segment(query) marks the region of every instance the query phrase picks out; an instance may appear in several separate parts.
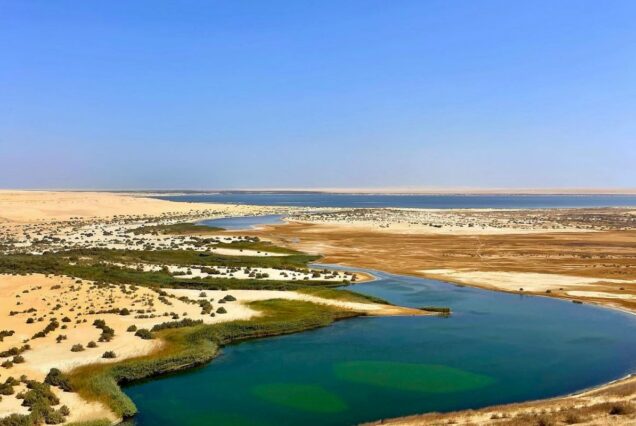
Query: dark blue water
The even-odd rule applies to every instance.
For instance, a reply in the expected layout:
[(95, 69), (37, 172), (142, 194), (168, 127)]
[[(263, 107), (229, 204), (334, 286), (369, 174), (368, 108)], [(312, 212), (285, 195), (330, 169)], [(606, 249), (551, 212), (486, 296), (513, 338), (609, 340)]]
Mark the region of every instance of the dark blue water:
[(174, 201), (204, 202), (259, 205), (326, 207), (391, 207), (414, 208), (555, 208), (614, 207), (636, 206), (636, 196), (632, 195), (398, 195), (376, 194), (344, 194), (322, 193), (258, 193), (228, 192), (215, 194), (163, 196), (157, 198)]
[(197, 224), (213, 227), (223, 228), (229, 230), (235, 230), (252, 229), (262, 225), (279, 224), (284, 223), (282, 220), (283, 215), (264, 215), (260, 216), (229, 217), (201, 221)]
[[(432, 280), (380, 273), (378, 281), (349, 287), (356, 291), (381, 297), (394, 303), (415, 307), (427, 305), (450, 306), (454, 312), (450, 318), (424, 317), (364, 318), (341, 321), (325, 328), (287, 336), (251, 341), (225, 348), (221, 357), (200, 369), (132, 386), (125, 390), (140, 409), (137, 425), (349, 425), (377, 419), (426, 412), (464, 409), (561, 395), (612, 380), (636, 370), (636, 321), (634, 316), (588, 305), (578, 305), (554, 299), (507, 294), (456, 286)], [(403, 380), (394, 377), (403, 373)]]

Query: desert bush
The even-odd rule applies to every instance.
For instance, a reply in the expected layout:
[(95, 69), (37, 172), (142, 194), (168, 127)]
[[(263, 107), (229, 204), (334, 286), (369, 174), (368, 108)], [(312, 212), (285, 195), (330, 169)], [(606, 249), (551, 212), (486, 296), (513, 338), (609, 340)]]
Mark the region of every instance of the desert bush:
[(85, 350), (82, 344), (76, 344), (72, 346), (71, 349), (72, 352), (80, 352)]
[(147, 329), (139, 329), (135, 332), (135, 336), (139, 337), (146, 340), (153, 339), (154, 337), (151, 332)]
[(54, 386), (58, 387), (63, 390), (67, 392), (73, 391), (67, 376), (58, 369), (56, 368), (52, 368), (44, 379), (44, 383)]
[(610, 407), (609, 414), (612, 415), (622, 415), (633, 414), (636, 410), (631, 404), (626, 402), (627, 403), (618, 403), (614, 404)]

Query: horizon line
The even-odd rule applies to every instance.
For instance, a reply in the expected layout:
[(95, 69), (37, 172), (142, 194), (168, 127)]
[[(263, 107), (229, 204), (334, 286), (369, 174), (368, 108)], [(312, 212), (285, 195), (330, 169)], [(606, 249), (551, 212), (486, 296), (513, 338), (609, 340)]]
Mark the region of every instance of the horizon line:
[(428, 195), (636, 195), (636, 188), (522, 188), (518, 188), (440, 187), (365, 187), (361, 188), (351, 187), (296, 187), (282, 187), (256, 188), (245, 187), (241, 188), (208, 189), (200, 188), (68, 188), (0, 188), (0, 192), (19, 192), (23, 191), (36, 192), (93, 192), (116, 193), (140, 193), (149, 194), (154, 193), (165, 194), (169, 193), (174, 194), (204, 194), (241, 192), (246, 193), (323, 193), (346, 194)]

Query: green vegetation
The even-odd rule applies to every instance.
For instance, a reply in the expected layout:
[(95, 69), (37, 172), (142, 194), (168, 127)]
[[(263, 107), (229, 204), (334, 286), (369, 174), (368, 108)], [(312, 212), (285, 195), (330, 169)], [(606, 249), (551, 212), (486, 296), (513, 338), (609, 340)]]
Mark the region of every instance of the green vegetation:
[(159, 351), (150, 355), (127, 360), (113, 364), (98, 364), (81, 367), (69, 373), (70, 382), (76, 392), (81, 396), (89, 400), (97, 400), (106, 404), (119, 416), (128, 417), (137, 413), (133, 402), (120, 390), (119, 385), (161, 374), (180, 370), (203, 364), (211, 360), (216, 354), (220, 346), (243, 340), (291, 333), (324, 326), (338, 319), (360, 315), (354, 312), (341, 310), (331, 307), (298, 301), (280, 300), (264, 301), (254, 302), (249, 306), (262, 312), (263, 316), (247, 321), (235, 321), (211, 325), (197, 325), (192, 327), (166, 329), (156, 333), (157, 337), (162, 338), (166, 343)]
[(224, 228), (206, 226), (204, 225), (199, 225), (192, 223), (175, 223), (177, 224), (163, 225), (149, 225), (133, 229), (131, 232), (136, 235), (145, 234), (159, 234), (172, 235), (195, 234), (218, 234), (219, 231), (224, 231)]
[(203, 320), (193, 320), (189, 318), (185, 318), (177, 321), (166, 322), (155, 325), (151, 330), (153, 332), (168, 329), (181, 328), (185, 327), (189, 327), (202, 324)]
[(69, 392), (73, 390), (68, 380), (68, 377), (57, 368), (52, 368), (44, 379), (44, 383), (54, 386), (58, 387), (63, 390)]
[(437, 312), (447, 316), (451, 314), (451, 309), (448, 307), (429, 306), (425, 306), (418, 309), (425, 311), (432, 312)]
[(282, 254), (287, 254), (291, 255), (302, 254), (301, 252), (278, 246), (266, 241), (262, 241), (257, 238), (253, 238), (249, 240), (235, 241), (227, 243), (222, 242), (215, 245), (215, 247), (242, 250), (240, 249)]
[(79, 422), (67, 423), (67, 425), (65, 426), (110, 426), (112, 422), (107, 419), (103, 419), (101, 420), (87, 421), (83, 422)]
[[(36, 425), (44, 423), (49, 424), (59, 424), (64, 422), (66, 417), (71, 413), (67, 406), (62, 406), (57, 410), (53, 407), (59, 405), (60, 401), (51, 390), (49, 384), (30, 380), (22, 379), (26, 386), (26, 390), (17, 395), (17, 398), (22, 400), (22, 406), (29, 408), (29, 415), (14, 414), (0, 419), (0, 426), (27, 426)], [(17, 381), (12, 381), (12, 385), (18, 384)]]
[[(133, 284), (154, 287), (195, 289), (203, 290), (248, 289), (279, 290), (296, 290), (310, 288), (339, 287), (342, 283), (325, 281), (246, 279), (208, 277), (195, 279), (184, 279), (172, 275), (166, 271), (149, 272), (113, 265), (112, 263), (132, 264), (146, 263), (158, 265), (174, 264), (183, 266), (200, 265), (209, 267), (220, 266), (240, 268), (249, 267), (269, 267), (302, 271), (306, 270), (307, 264), (316, 261), (318, 257), (301, 254), (280, 257), (228, 256), (190, 250), (165, 250), (161, 251), (88, 249), (53, 253), (46, 253), (42, 255), (16, 254), (0, 256), (0, 273), (15, 274), (37, 273), (69, 276), (98, 282), (105, 282), (115, 284)], [(356, 299), (363, 298), (366, 302), (374, 298), (356, 294)], [(331, 298), (335, 297), (338, 293), (331, 293)]]
[(294, 290), (297, 292), (317, 297), (342, 301), (360, 303), (368, 303), (370, 302), (382, 304), (388, 304), (388, 302), (375, 296), (365, 295), (346, 290), (321, 287), (305, 287)]
[(154, 335), (152, 334), (150, 330), (146, 329), (139, 329), (135, 332), (135, 336), (142, 338), (140, 339), (149, 340), (154, 339)]

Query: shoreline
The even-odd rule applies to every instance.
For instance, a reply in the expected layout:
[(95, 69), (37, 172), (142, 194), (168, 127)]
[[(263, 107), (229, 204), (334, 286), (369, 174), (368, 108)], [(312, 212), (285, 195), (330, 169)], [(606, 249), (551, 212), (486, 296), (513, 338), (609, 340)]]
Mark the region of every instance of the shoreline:
[[(266, 206), (236, 206), (220, 205), (224, 207), (220, 209), (218, 204), (190, 203), (171, 202), (159, 200), (153, 200), (153, 206), (148, 206), (147, 213), (143, 209), (139, 213), (148, 214), (152, 216), (163, 214), (167, 211), (172, 211), (176, 210), (183, 213), (191, 214), (193, 209), (197, 211), (205, 211), (211, 208), (219, 208), (221, 214), (238, 216), (262, 214), (259, 212), (276, 210), (281, 211), (285, 209), (274, 208)], [(427, 277), (456, 284), (486, 289), (492, 291), (498, 291), (519, 294), (519, 292), (495, 287), (489, 287), (467, 282), (455, 281), (446, 277), (436, 276), (432, 274), (427, 275), (417, 270), (404, 269), (401, 267), (384, 268), (380, 267), (373, 268), (363, 264), (357, 266), (367, 269), (376, 269), (379, 271), (417, 277)], [(48, 220), (52, 222), (63, 220), (67, 217), (73, 217), (78, 214), (78, 210), (75, 210), (71, 213), (61, 211), (59, 207), (49, 208), (47, 210), (35, 209), (31, 205), (27, 210), (11, 211), (14, 220), (9, 219), (9, 226), (20, 226), (31, 223), (42, 224), (41, 217), (36, 220), (28, 221), (15, 220), (15, 217), (21, 213), (26, 212), (30, 214), (39, 213), (49, 213)], [(579, 391), (574, 394), (566, 395), (546, 400), (533, 401), (511, 404), (515, 406), (541, 405), (550, 402), (561, 401), (565, 401), (573, 397), (586, 394), (590, 392), (602, 391), (613, 388), (616, 383), (623, 384), (632, 382), (636, 383), (636, 379), (633, 375), (622, 379), (615, 380), (611, 382), (599, 385), (596, 387)], [(347, 247), (337, 244), (329, 245), (325, 245), (324, 242), (313, 246), (318, 250), (313, 251), (324, 253), (324, 259), (326, 264), (330, 264), (357, 267), (351, 264), (351, 260), (348, 262), (338, 258), (333, 254), (334, 246), (337, 250), (344, 251), (348, 257), (351, 253), (347, 252)], [(246, 230), (239, 232), (253, 234), (264, 235), (281, 233), (285, 234), (287, 230), (310, 225), (289, 222), (283, 225), (266, 225), (260, 229)], [(123, 204), (116, 207), (114, 211), (127, 211), (138, 201), (144, 197), (125, 195), (119, 195), (110, 193), (106, 195), (109, 203), (115, 197), (119, 197)], [(113, 215), (113, 209), (103, 212), (97, 212), (100, 208), (99, 204), (91, 206), (81, 205), (82, 209), (80, 212), (92, 220), (96, 220), (96, 216), (105, 217), (109, 217)], [(593, 303), (598, 305), (603, 308), (613, 309), (634, 315), (634, 308), (614, 305), (610, 302), (601, 300), (597, 301), (588, 300), (586, 303)], [(394, 237), (391, 233), (379, 232), (371, 229), (370, 233), (381, 242)], [(570, 298), (560, 296), (556, 294), (537, 294), (530, 292), (525, 292), (520, 294), (533, 295), (556, 298), (567, 300), (573, 300)], [(302, 245), (307, 242), (300, 239), (297, 244), (287, 238), (283, 238), (278, 240), (283, 242), (284, 246)], [(76, 194), (69, 197), (72, 203), (83, 203), (77, 198), (85, 198), (87, 193), (81, 193), (81, 197), (77, 197)], [(359, 255), (360, 251), (365, 252), (365, 244), (358, 244), (357, 240), (352, 242)], [(356, 281), (356, 284), (372, 281), (377, 279), (371, 274), (362, 280)], [(321, 242), (321, 235), (313, 235), (315, 241)], [(2, 206), (2, 199), (3, 191), (0, 191), (0, 206)], [(336, 226), (330, 232), (338, 232), (340, 231)], [(181, 368), (188, 368), (189, 364), (181, 364)], [(525, 233), (521, 235), (512, 235), (512, 237), (524, 237)], [(306, 240), (307, 234), (302, 234), (302, 239)], [(490, 409), (494, 407), (485, 407), (479, 411)], [(396, 422), (401, 419), (393, 419), (388, 422)], [(227, 231), (223, 233), (229, 235), (233, 231)], [(361, 235), (363, 235), (360, 230), (354, 230)], [(559, 234), (550, 238), (560, 238)], [(3, 224), (0, 218), (0, 225), (6, 225), (6, 222)], [(358, 234), (347, 235), (347, 237), (358, 235)], [(452, 413), (448, 413), (444, 415), (452, 415)], [(173, 207), (180, 205), (177, 209)], [(146, 203), (141, 202), (142, 206)], [(285, 227), (286, 231), (282, 231)], [(301, 247), (301, 251), (305, 251)], [(93, 366), (97, 364), (89, 364)]]
[[(554, 409), (555, 404), (560, 410), (573, 403), (586, 404), (579, 401), (584, 399), (590, 394), (595, 394), (590, 403), (603, 407), (608, 404), (622, 404), (627, 398), (616, 398), (611, 393), (618, 387), (626, 388), (627, 395), (636, 396), (636, 373), (630, 373), (619, 378), (571, 393), (546, 399), (526, 401), (502, 405), (488, 406), (473, 410), (464, 410), (445, 413), (435, 413), (419, 414), (373, 421), (363, 425), (391, 424), (398, 426), (413, 426), (451, 422), (455, 424), (468, 424), (497, 423), (507, 421), (508, 417), (496, 418), (501, 410), (515, 416), (528, 417), (526, 422), (514, 423), (521, 425), (535, 425), (537, 420), (534, 416), (537, 410)], [(363, 258), (352, 256), (353, 250), (338, 244), (338, 240), (323, 239), (312, 232), (304, 233), (298, 229), (293, 232), (285, 233), (285, 227), (290, 225), (271, 226), (264, 234), (271, 237), (280, 244), (292, 247), (317, 248), (314, 252), (323, 254), (325, 263), (352, 269), (361, 268), (382, 271), (420, 278), (429, 278), (457, 285), (478, 288), (489, 291), (557, 299), (564, 303), (571, 302), (577, 298), (536, 292), (523, 292), (475, 283), (467, 280), (454, 280), (448, 276), (422, 273), (422, 271), (400, 267), (398, 261), (392, 268), (387, 268), (367, 262), (356, 263)], [(591, 304), (600, 309), (608, 309), (626, 315), (636, 315), (636, 306), (624, 306), (608, 300), (593, 300), (578, 298), (587, 304)], [(370, 229), (367, 234), (381, 241), (390, 235)], [(612, 418), (612, 424), (629, 424), (636, 420), (636, 416), (632, 416), (624, 423)], [(365, 245), (357, 246), (357, 250), (364, 250)], [(355, 239), (354, 235), (347, 235), (346, 239)], [(607, 413), (595, 413), (602, 418)], [(572, 412), (572, 416), (577, 416), (578, 409)], [(313, 224), (299, 224), (300, 228)], [(337, 232), (333, 226), (328, 232)]]

